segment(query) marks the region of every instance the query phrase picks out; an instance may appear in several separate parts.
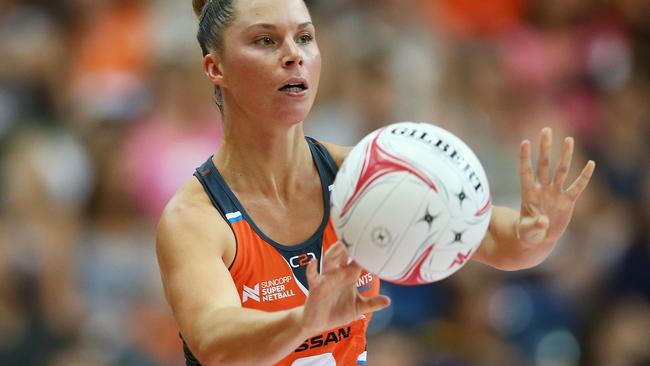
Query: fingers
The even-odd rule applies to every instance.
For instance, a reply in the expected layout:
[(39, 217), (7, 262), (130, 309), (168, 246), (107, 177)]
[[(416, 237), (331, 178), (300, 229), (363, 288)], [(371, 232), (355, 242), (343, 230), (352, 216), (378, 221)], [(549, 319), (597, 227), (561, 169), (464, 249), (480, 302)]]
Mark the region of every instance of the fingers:
[[(530, 142), (527, 140), (523, 141), (520, 147), (520, 176), (522, 192), (533, 189), (536, 181), (540, 182), (543, 185), (548, 185), (551, 173), (550, 170), (550, 154), (552, 146), (552, 130), (548, 127), (544, 127), (541, 132), (539, 151), (539, 156), (537, 164), (536, 174), (532, 174), (531, 151)], [(573, 156), (575, 143), (573, 137), (567, 137), (564, 141), (560, 159), (557, 164), (553, 177), (552, 186), (560, 192), (566, 181), (570, 168)], [(591, 162), (586, 165), (581, 175), (572, 185), (567, 191), (571, 197), (575, 200), (585, 188), (595, 167), (595, 163)]]
[(592, 176), (595, 169), (595, 162), (591, 160), (585, 165), (580, 175), (572, 184), (567, 190), (566, 192), (569, 197), (572, 201), (576, 201), (588, 184)]
[(389, 297), (383, 295), (379, 295), (370, 297), (365, 297), (359, 294), (359, 298), (357, 302), (357, 314), (363, 314), (378, 311), (387, 307), (390, 305), (391, 301)]
[(537, 164), (537, 177), (540, 183), (544, 185), (548, 184), (549, 180), (550, 158), (550, 153), (552, 142), (552, 131), (549, 127), (542, 128), (539, 151), (539, 156)]
[(329, 275), (333, 276), (333, 281), (339, 281), (343, 284), (356, 283), (363, 269), (355, 262), (349, 258), (347, 251), (341, 243), (338, 242), (328, 249), (323, 260), (321, 274), (326, 276)]
[(341, 243), (337, 242), (329, 248), (325, 254), (323, 261), (322, 273), (326, 274), (330, 273), (347, 264), (348, 258), (347, 252)]
[(564, 184), (569, 171), (573, 154), (574, 148), (574, 140), (570, 137), (566, 137), (563, 145), (560, 159), (557, 165), (553, 182), (554, 187), (558, 190), (561, 191)]
[(352, 284), (356, 283), (361, 275), (363, 268), (359, 264), (352, 260), (347, 258), (347, 252), (344, 257), (344, 261), (336, 270), (335, 275), (338, 280), (343, 284)]
[(359, 278), (360, 277), (363, 270), (363, 268), (353, 261), (351, 261), (345, 266), (347, 267), (344, 268), (346, 280), (347, 279), (355, 283), (356, 283)]
[(531, 145), (529, 140), (524, 140), (520, 146), (520, 159), (519, 163), (520, 177), (520, 183), (522, 187), (522, 192), (525, 192), (533, 188), (535, 182), (530, 155), (531, 155)]

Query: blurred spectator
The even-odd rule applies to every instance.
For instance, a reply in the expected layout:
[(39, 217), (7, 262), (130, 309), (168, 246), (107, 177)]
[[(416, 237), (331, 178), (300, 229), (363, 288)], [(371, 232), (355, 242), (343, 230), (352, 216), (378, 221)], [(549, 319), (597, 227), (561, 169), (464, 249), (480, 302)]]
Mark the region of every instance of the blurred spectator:
[(2, 243), (4, 253), (0, 272), (5, 280), (10, 279), (14, 283), (4, 283), (3, 309), (5, 313), (0, 324), (0, 337), (5, 341), (0, 343), (0, 363), (10, 365), (44, 365), (59, 347), (64, 346), (74, 338), (80, 325), (78, 316), (84, 304), (76, 286), (75, 259), (74, 255), (80, 232), (80, 215), (92, 181), (92, 173), (84, 151), (75, 139), (62, 130), (24, 129), (15, 135), (9, 147), (4, 167), (8, 172), (1, 193), (7, 197), (5, 214), (0, 217), (0, 226), (5, 234)]
[(432, 26), (437, 30), (442, 31), (453, 37), (494, 37), (510, 30), (520, 24), (530, 4), (524, 0), (489, 0), (478, 2), (467, 0), (451, 0), (429, 1), (421, 1), (428, 15)]
[(155, 84), (155, 108), (144, 118), (134, 123), (125, 136), (125, 158), (127, 162), (129, 189), (138, 208), (154, 223), (159, 217), (166, 203), (179, 188), (192, 177), (195, 168), (199, 166), (215, 152), (221, 141), (222, 133), (221, 119), (217, 107), (206, 103), (210, 101), (211, 89), (204, 82), (202, 72), (193, 64), (167, 64), (159, 68), (158, 79)]
[[(81, 246), (76, 254), (80, 281), (80, 290), (87, 302), (87, 315), (82, 328), (85, 341), (84, 347), (102, 356), (109, 364), (130, 365), (166, 365), (180, 362), (177, 351), (169, 355), (169, 348), (165, 347), (164, 336), (171, 324), (173, 337), (177, 338), (176, 330), (169, 317), (157, 318), (157, 322), (151, 321), (160, 311), (162, 297), (154, 252), (154, 235), (152, 226), (140, 216), (130, 195), (130, 185), (124, 141), (125, 126), (108, 124), (103, 131), (105, 142), (94, 151), (97, 184), (89, 209)], [(157, 329), (157, 347), (149, 347), (145, 336), (150, 336), (153, 328)]]
[(84, 116), (95, 119), (105, 119), (118, 121), (130, 118), (142, 111), (148, 98), (147, 77), (155, 60), (151, 58), (152, 42), (152, 31), (145, 5), (147, 0), (126, 1), (122, 0), (112, 1), (108, 0), (86, 1), (76, 1), (76, 14), (84, 14), (77, 20), (72, 37), (72, 46), (71, 50), (72, 70), (70, 90), (75, 109)]
[(51, 123), (56, 112), (60, 112), (61, 97), (58, 91), (64, 88), (65, 61), (66, 61), (64, 28), (53, 15), (45, 9), (28, 3), (10, 0), (4, 0), (0, 6), (0, 53), (2, 57), (0, 64), (0, 140), (14, 127), (20, 122)]
[(588, 359), (590, 365), (603, 366), (644, 366), (650, 364), (650, 350), (647, 346), (647, 338), (650, 327), (650, 309), (647, 303), (634, 298), (622, 298), (609, 306), (595, 330), (591, 346), (592, 353)]

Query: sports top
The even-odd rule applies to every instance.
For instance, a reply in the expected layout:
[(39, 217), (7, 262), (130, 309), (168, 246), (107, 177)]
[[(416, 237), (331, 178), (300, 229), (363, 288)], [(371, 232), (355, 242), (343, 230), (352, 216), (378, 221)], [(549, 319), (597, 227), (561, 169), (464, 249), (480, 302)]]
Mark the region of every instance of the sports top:
[[(309, 145), (313, 160), (320, 176), (324, 205), (324, 216), (318, 229), (309, 239), (297, 245), (286, 246), (276, 242), (264, 234), (253, 221), (210, 159), (197, 169), (194, 175), (200, 182), (216, 208), (232, 229), (236, 240), (236, 252), (234, 260), (229, 269), (241, 300), (242, 307), (267, 311), (278, 311), (293, 308), (304, 304), (309, 291), (306, 275), (306, 265), (314, 258), (320, 260), (327, 249), (338, 240), (329, 217), (330, 200), (330, 190), (338, 168), (332, 157), (324, 146), (312, 138), (306, 138)], [(366, 330), (372, 314), (366, 314), (362, 318), (344, 326), (308, 338), (290, 354), (275, 365), (281, 366), (304, 366), (363, 365), (366, 361)], [(379, 293), (379, 278), (364, 271), (357, 282), (358, 289), (363, 295), (371, 296)], [(185, 358), (188, 366), (201, 366), (184, 341)]]

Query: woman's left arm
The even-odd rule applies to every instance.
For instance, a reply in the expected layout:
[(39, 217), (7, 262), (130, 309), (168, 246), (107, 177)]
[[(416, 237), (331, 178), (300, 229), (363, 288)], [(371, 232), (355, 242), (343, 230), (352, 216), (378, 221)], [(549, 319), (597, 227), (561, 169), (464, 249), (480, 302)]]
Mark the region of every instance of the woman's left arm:
[(565, 183), (571, 163), (574, 147), (574, 140), (570, 137), (565, 138), (560, 159), (554, 171), (550, 170), (550, 154), (552, 142), (552, 132), (550, 128), (544, 128), (541, 133), (539, 157), (535, 173), (531, 162), (531, 143), (527, 140), (522, 142), (520, 148), (520, 167), (521, 207), (519, 211), (508, 208), (495, 206), (493, 209), (488, 231), (473, 259), (502, 270), (518, 270), (532, 267), (542, 262), (551, 252), (570, 222), (576, 201), (586, 187), (595, 169), (595, 163), (590, 160), (585, 166), (577, 179), (565, 190)]

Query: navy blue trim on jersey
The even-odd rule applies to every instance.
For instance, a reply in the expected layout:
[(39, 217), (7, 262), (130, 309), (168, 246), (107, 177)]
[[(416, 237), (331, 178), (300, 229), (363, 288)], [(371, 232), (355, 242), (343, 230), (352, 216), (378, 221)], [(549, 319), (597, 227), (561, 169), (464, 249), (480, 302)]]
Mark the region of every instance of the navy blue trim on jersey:
[(222, 179), (212, 161), (212, 155), (203, 165), (196, 169), (194, 175), (202, 185), (214, 206), (220, 214), (229, 225), (235, 239), (235, 254), (232, 262), (228, 266), (229, 271), (234, 263), (238, 253), (238, 246), (237, 237), (231, 226), (231, 220), (229, 217), (233, 211), (236, 211), (236, 207), (228, 198), (228, 193), (229, 189), (221, 183)]
[(212, 155), (208, 160), (195, 171), (194, 175), (199, 181), (201, 183), (213, 204), (217, 209), (226, 222), (231, 223), (227, 216), (228, 213), (236, 212), (238, 209), (237, 205), (230, 198), (230, 189), (224, 184), (225, 182), (212, 161)]
[(306, 139), (310, 144), (310, 148), (312, 149), (312, 154), (316, 153), (319, 156), (320, 160), (324, 162), (329, 174), (331, 180), (329, 183), (330, 186), (333, 182), (335, 177), (338, 171), (338, 167), (335, 161), (327, 149), (319, 142), (313, 138), (307, 136)]
[(182, 335), (179, 334), (183, 344), (183, 351), (185, 358), (186, 362), (186, 366), (202, 366), (201, 364), (189, 348)]
[[(197, 168), (195, 175), (203, 185), (211, 200), (229, 225), (235, 222), (239, 216), (248, 221), (251, 226), (261, 238), (281, 251), (295, 252), (302, 251), (314, 243), (319, 243), (322, 239), (322, 234), (329, 220), (330, 199), (329, 188), (333, 183), (337, 170), (335, 162), (325, 147), (312, 138), (306, 137), (316, 167), (320, 177), (322, 189), (324, 214), (320, 226), (310, 238), (299, 244), (290, 246), (279, 243), (270, 238), (259, 228), (248, 214), (243, 206), (229, 187), (210, 157), (201, 167)], [(236, 217), (231, 216), (238, 213)]]

